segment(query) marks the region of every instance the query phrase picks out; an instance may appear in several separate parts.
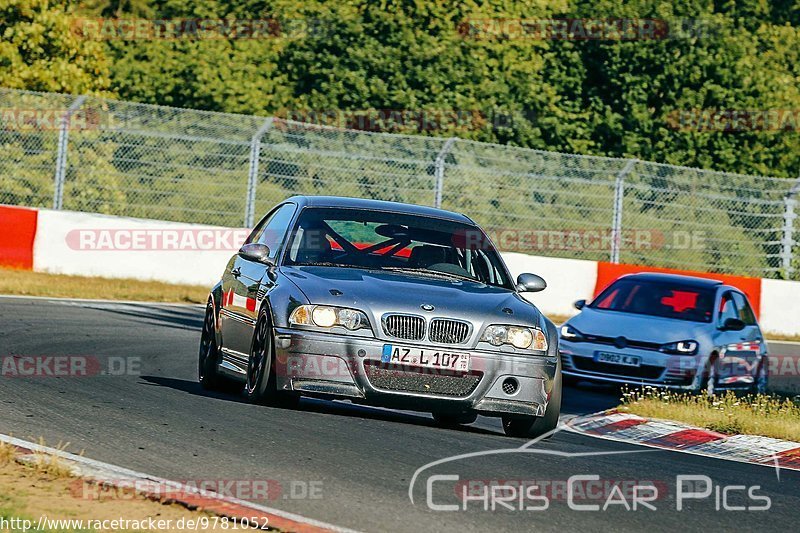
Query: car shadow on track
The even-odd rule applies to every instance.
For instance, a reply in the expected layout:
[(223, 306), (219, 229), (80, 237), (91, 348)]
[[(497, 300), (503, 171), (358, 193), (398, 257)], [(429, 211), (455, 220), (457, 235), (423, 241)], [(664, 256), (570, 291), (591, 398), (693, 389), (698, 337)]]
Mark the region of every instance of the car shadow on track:
[(144, 375), (139, 377), (149, 385), (169, 388), (194, 395), (225, 400), (238, 403), (248, 403), (247, 399), (237, 391), (223, 392), (225, 391), (212, 391), (204, 389), (198, 381), (180, 379), (161, 376)]
[(188, 306), (184, 307), (172, 306), (161, 306), (157, 304), (115, 304), (99, 303), (97, 304), (82, 304), (83, 307), (102, 312), (120, 316), (130, 323), (135, 323), (152, 326), (156, 326), (193, 331), (198, 331), (202, 328), (203, 318), (203, 308), (199, 306)]
[(562, 414), (579, 415), (590, 414), (619, 406), (622, 392), (619, 386), (593, 383), (583, 381), (576, 384), (565, 385), (562, 397)]
[[(292, 408), (273, 406), (268, 406), (264, 408), (294, 410), (299, 412), (316, 413), (346, 417), (354, 417), (430, 427), (438, 427), (432, 418), (427, 414), (402, 411), (397, 411), (381, 408), (355, 404), (344, 401), (335, 401), (318, 398), (303, 397), (298, 407)], [(207, 391), (196, 381), (159, 376), (144, 375), (139, 377), (149, 385), (171, 388), (194, 395), (224, 400), (237, 403), (249, 403), (247, 399), (243, 394), (235, 392), (225, 392)], [(452, 428), (441, 428), (450, 431), (459, 431), (477, 434), (502, 435), (502, 431), (495, 431), (482, 427), (471, 425)]]

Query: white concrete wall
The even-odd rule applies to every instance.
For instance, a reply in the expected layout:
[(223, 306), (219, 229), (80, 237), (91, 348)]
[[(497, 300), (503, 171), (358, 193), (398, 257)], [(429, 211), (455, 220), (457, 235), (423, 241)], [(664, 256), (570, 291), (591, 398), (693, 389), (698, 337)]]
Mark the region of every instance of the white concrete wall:
[[(34, 271), (115, 278), (129, 278), (211, 286), (219, 280), (225, 265), (250, 230), (226, 228), (75, 212), (41, 209), (39, 213), (34, 250)], [(542, 276), (548, 283), (547, 290), (525, 296), (546, 314), (571, 316), (577, 313), (573, 306), (573, 301), (592, 298), (597, 277), (597, 262), (590, 261), (534, 256), (510, 252), (502, 254), (513, 276), (528, 272)], [(791, 335), (800, 334), (800, 282), (764, 279), (762, 283), (760, 324), (765, 331)]]
[[(129, 278), (211, 286), (219, 280), (227, 262), (247, 235), (247, 230), (225, 228), (74, 212), (39, 210), (38, 226), (34, 247), (34, 271), (115, 278)], [(230, 248), (225, 248), (226, 232), (230, 232)]]
[(526, 294), (525, 297), (532, 302), (546, 315), (567, 315), (572, 316), (578, 312), (572, 304), (578, 299), (592, 299), (597, 276), (597, 263), (593, 261), (534, 256), (525, 254), (508, 252), (501, 255), (515, 278), (522, 273), (531, 273), (539, 275), (544, 278), (547, 283), (547, 288), (539, 293)]
[(800, 282), (767, 279), (763, 279), (761, 290), (761, 308), (759, 321), (764, 331), (791, 335), (800, 334)]

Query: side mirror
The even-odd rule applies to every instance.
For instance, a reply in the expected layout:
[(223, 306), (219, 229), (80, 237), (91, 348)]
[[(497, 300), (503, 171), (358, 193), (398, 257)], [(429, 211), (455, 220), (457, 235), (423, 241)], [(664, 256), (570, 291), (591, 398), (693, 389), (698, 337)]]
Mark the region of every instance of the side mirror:
[(577, 310), (581, 310), (585, 307), (586, 303), (586, 301), (585, 299), (581, 299), (574, 302), (574, 306)]
[(742, 320), (737, 318), (729, 317), (724, 322), (720, 329), (724, 331), (740, 331), (744, 329), (746, 325)]
[(529, 273), (523, 273), (518, 276), (516, 288), (518, 292), (539, 292), (545, 289), (547, 285), (544, 279), (537, 275)]
[(244, 259), (272, 266), (273, 262), (269, 259), (270, 250), (268, 246), (260, 243), (250, 243), (242, 246), (237, 254)]

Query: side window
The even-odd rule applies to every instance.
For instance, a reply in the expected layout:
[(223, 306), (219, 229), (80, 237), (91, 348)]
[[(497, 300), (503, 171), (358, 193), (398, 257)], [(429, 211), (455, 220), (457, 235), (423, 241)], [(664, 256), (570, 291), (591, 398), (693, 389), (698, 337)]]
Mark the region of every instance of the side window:
[(722, 326), (728, 318), (739, 318), (739, 314), (732, 296), (732, 293), (728, 292), (722, 296), (720, 303), (718, 324)]
[(263, 232), (265, 227), (275, 215), (279, 209), (279, 207), (266, 216), (261, 220), (259, 222), (251, 232), (247, 238), (244, 244), (249, 244), (254, 242), (258, 242), (258, 238)]
[(288, 227), (296, 208), (296, 204), (290, 203), (283, 205), (274, 211), (263, 220), (259, 224), (249, 237), (246, 242), (251, 243), (255, 242), (263, 244), (269, 247), (270, 251), (270, 258), (274, 260), (277, 256), (284, 238), (289, 228)]
[(754, 313), (745, 296), (739, 293), (733, 293), (733, 298), (738, 310), (738, 316), (747, 326), (756, 325), (756, 319)]

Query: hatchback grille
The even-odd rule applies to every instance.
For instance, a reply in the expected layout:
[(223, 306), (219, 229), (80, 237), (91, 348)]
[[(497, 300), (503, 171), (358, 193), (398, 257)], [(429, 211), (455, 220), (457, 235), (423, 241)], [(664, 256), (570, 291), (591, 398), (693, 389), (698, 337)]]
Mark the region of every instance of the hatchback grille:
[(460, 321), (444, 319), (434, 319), (431, 323), (429, 333), (429, 340), (433, 342), (447, 344), (461, 344), (467, 341), (470, 330), (469, 324)]
[(597, 362), (590, 358), (580, 357), (573, 357), (573, 362), (576, 369), (596, 373), (627, 377), (655, 380), (659, 379), (665, 371), (665, 367), (657, 366), (643, 365), (636, 367)]
[[(626, 347), (657, 351), (661, 348), (661, 344), (650, 342), (625, 339), (625, 345)], [(585, 339), (589, 342), (613, 346), (616, 346), (616, 338), (590, 335), (585, 335)]]
[(419, 316), (394, 314), (386, 316), (383, 322), (385, 333), (390, 336), (401, 339), (414, 340), (422, 340), (425, 335), (425, 320)]

